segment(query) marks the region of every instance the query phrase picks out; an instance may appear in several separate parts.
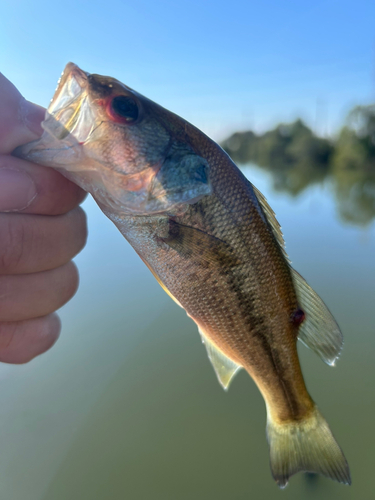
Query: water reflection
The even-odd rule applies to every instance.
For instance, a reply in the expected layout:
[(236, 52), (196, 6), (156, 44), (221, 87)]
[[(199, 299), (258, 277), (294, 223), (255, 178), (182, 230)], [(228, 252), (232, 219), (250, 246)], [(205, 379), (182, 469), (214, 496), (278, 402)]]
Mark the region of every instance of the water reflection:
[(300, 120), (290, 124), (282, 124), (260, 136), (252, 132), (237, 132), (224, 141), (222, 145), (237, 164), (255, 163), (272, 174), (274, 190), (285, 191), (294, 197), (311, 185), (328, 181), (335, 199), (340, 217), (345, 221), (360, 225), (368, 225), (375, 217), (375, 105), (359, 106), (350, 111), (344, 126), (335, 140), (318, 137)]
[(309, 390), (343, 448), (351, 467), (353, 485), (349, 488), (319, 476), (295, 475), (285, 491), (280, 492), (270, 476), (265, 430), (266, 417), (264, 403), (255, 385), (246, 373), (240, 372), (226, 394), (218, 384), (195, 325), (164, 292), (140, 259), (89, 197), (85, 202), (89, 223), (89, 239), (87, 247), (76, 259), (80, 271), (81, 285), (77, 296), (62, 309), (63, 333), (52, 350), (24, 366), (0, 365), (1, 393), (0, 422), (1, 461), (0, 474), (1, 500), (134, 500), (246, 500), (250, 499), (291, 500), (352, 500), (373, 498), (373, 479), (375, 436), (373, 429), (375, 372), (374, 301), (375, 268), (374, 263), (375, 224), (363, 230), (355, 226), (343, 225), (337, 220), (329, 190), (316, 185), (302, 190), (302, 196), (291, 197), (272, 191), (265, 170), (245, 167), (243, 172), (267, 198), (282, 226), (288, 252), (293, 264), (327, 303), (343, 330), (345, 341), (342, 357), (335, 368), (328, 367), (302, 345), (299, 350), (303, 371)]

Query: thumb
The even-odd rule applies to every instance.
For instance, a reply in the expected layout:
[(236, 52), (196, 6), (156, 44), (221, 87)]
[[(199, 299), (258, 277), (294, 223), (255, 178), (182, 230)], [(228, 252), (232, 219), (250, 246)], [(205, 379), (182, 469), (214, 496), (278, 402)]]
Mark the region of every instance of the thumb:
[(5, 76), (0, 73), (0, 154), (10, 153), (18, 146), (36, 139), (41, 135), (43, 131), (40, 124), (44, 118), (45, 112), (44, 108), (25, 100), (16, 88)]

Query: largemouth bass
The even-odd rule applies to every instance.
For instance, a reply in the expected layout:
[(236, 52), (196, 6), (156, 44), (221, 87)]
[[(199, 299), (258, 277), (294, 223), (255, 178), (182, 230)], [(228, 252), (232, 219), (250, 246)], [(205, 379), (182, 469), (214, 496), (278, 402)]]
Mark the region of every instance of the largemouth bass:
[(334, 319), (321, 299), (291, 266), (285, 251), (282, 233), (272, 210), (263, 196), (245, 177), (222, 149), (194, 126), (113, 78), (86, 73), (70, 62), (63, 73), (42, 125), (45, 131), (39, 140), (17, 149), (15, 154), (43, 165), (51, 166), (92, 194), (104, 213), (112, 220), (149, 268), (163, 288), (187, 313), (197, 325), (220, 384), (226, 389), (237, 371), (243, 367), (255, 381), (265, 400), (267, 411), (267, 429), (272, 475), (280, 487), (285, 487), (290, 476), (299, 471), (317, 472), (345, 484), (351, 483), (348, 465), (328, 426), (306, 389), (297, 353), (297, 338), (312, 349), (327, 363), (333, 365), (342, 347), (342, 335)]

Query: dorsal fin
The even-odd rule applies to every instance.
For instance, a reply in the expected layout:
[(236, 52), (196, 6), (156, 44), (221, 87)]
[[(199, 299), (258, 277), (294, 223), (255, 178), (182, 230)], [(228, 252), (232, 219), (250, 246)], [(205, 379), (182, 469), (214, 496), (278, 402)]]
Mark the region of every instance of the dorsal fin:
[(229, 358), (204, 334), (199, 327), (199, 331), (203, 342), (207, 350), (207, 353), (218, 379), (224, 390), (228, 389), (231, 381), (239, 369), (243, 367), (233, 361)]
[(275, 238), (283, 252), (284, 256), (290, 264), (290, 260), (286, 252), (284, 239), (279, 222), (277, 221), (276, 216), (263, 194), (254, 186), (252, 185), (254, 192), (259, 203), (263, 210), (265, 216), (271, 228)]
[[(298, 339), (315, 352), (328, 364), (333, 366), (338, 358), (342, 349), (343, 341), (343, 336), (337, 324), (332, 315), (322, 300), (297, 271), (290, 267), (293, 281), (300, 307), (305, 312), (305, 319), (299, 328), (299, 332)], [(285, 244), (280, 225), (277, 220), (274, 212), (261, 192), (253, 186), (255, 194), (261, 206), (274, 235), (281, 248), (289, 265), (290, 261), (285, 249)]]
[(316, 293), (307, 283), (298, 272), (291, 268), (293, 281), (295, 288), (298, 301), (301, 308), (305, 314), (305, 319), (300, 326), (298, 337), (304, 344), (315, 352), (328, 364), (332, 366), (334, 365), (341, 352), (343, 343), (343, 337), (339, 327), (332, 315), (322, 300)]

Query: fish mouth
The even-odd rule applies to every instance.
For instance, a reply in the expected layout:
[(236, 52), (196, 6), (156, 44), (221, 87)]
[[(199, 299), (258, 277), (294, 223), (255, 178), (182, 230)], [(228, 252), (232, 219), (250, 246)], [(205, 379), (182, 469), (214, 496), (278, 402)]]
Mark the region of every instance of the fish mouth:
[[(145, 162), (137, 172), (128, 173), (100, 156), (100, 150), (94, 146), (96, 141), (103, 141), (106, 130), (100, 128), (106, 120), (105, 112), (100, 112), (96, 97), (98, 93), (92, 87), (99, 75), (91, 75), (72, 63), (68, 63), (61, 76), (42, 125), (44, 132), (40, 139), (17, 148), (15, 155), (37, 163), (58, 169), (61, 173), (87, 191), (91, 192), (101, 206), (106, 206), (115, 211), (135, 215), (147, 215), (161, 213), (172, 210), (180, 212), (187, 209), (187, 204), (195, 203), (204, 196), (212, 192), (212, 187), (208, 175), (209, 167), (205, 159), (196, 155), (188, 147), (186, 150), (168, 151), (152, 164)], [(184, 182), (175, 173), (183, 174)]]
[(64, 140), (70, 133), (81, 144), (85, 143), (89, 137), (95, 124), (95, 119), (90, 105), (88, 93), (88, 79), (89, 73), (86, 73), (73, 63), (68, 63), (65, 68), (58, 83), (55, 93), (47, 110), (46, 120), (41, 124), (45, 130), (59, 140)]
[(78, 66), (73, 63), (69, 62), (66, 66), (58, 82), (58, 84), (48, 110), (51, 114), (59, 111), (69, 105), (78, 98), (88, 85), (88, 73), (81, 70)]

